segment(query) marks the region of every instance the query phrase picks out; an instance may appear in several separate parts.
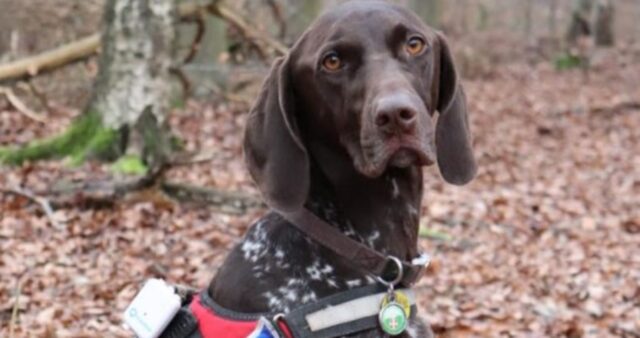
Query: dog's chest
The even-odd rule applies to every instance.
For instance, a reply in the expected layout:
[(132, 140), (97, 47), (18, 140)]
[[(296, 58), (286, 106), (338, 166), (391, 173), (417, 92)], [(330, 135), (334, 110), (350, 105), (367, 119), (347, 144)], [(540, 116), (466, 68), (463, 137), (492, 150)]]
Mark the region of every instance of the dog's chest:
[(331, 253), (314, 243), (287, 224), (281, 217), (275, 214), (269, 214), (254, 224), (237, 250), (241, 261), (237, 262), (237, 267), (249, 273), (247, 277), (253, 281), (257, 287), (251, 290), (256, 303), (264, 302), (270, 312), (287, 312), (297, 306), (315, 301), (322, 297), (336, 292), (369, 284), (374, 282), (373, 278), (364, 276), (355, 272), (344, 262)]

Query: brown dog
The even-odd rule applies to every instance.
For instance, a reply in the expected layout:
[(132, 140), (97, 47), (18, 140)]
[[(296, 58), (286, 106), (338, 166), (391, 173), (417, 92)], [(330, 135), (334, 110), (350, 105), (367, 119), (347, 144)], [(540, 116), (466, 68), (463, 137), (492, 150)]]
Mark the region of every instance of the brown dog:
[[(444, 180), (454, 184), (464, 184), (472, 179), (476, 171), (471, 145), (464, 92), (459, 81), (446, 40), (407, 9), (381, 1), (349, 2), (323, 15), (302, 36), (286, 56), (277, 60), (248, 119), (245, 140), (245, 154), (249, 170), (268, 204), (275, 210), (254, 224), (243, 241), (230, 254), (209, 287), (209, 296), (222, 307), (245, 313), (285, 313), (303, 304), (311, 303), (336, 293), (376, 282), (375, 278), (306, 236), (291, 225), (277, 212), (291, 212), (305, 207), (352, 238), (382, 253), (409, 260), (418, 254), (419, 213), (423, 187), (421, 167), (437, 162)], [(428, 337), (431, 331), (415, 320), (405, 333), (404, 337)], [(353, 335), (359, 337), (384, 337), (384, 333), (376, 328)], [(435, 128), (432, 120), (437, 110), (439, 114)]]

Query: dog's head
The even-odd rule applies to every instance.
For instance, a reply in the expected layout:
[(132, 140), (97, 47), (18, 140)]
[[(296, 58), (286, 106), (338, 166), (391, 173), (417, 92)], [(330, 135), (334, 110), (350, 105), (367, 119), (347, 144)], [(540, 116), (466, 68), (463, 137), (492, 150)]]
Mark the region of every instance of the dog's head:
[[(245, 154), (250, 172), (270, 206), (282, 211), (296, 210), (306, 201), (309, 185), (309, 155), (304, 141), (308, 138), (319, 139), (327, 145), (342, 148), (351, 158), (356, 171), (368, 177), (378, 177), (389, 167), (425, 166), (437, 162), (444, 180), (454, 184), (463, 184), (474, 178), (476, 167), (472, 152), (464, 94), (454, 66), (450, 50), (444, 37), (424, 24), (419, 18), (405, 8), (378, 1), (358, 1), (348, 3), (324, 14), (302, 36), (285, 57), (276, 60), (249, 117), (245, 138)], [(435, 128), (432, 119), (436, 110), (439, 114)]]

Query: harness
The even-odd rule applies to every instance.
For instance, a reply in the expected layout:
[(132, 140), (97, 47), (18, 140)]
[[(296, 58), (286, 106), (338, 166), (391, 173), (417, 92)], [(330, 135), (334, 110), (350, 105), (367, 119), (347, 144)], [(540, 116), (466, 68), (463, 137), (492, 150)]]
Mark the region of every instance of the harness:
[(390, 335), (395, 335), (403, 332), (409, 320), (416, 318), (415, 296), (410, 288), (395, 290), (396, 286), (411, 286), (420, 278), (424, 269), (428, 263), (429, 257), (424, 254), (408, 262), (392, 256), (386, 256), (347, 236), (306, 209), (297, 212), (282, 215), (294, 226), (320, 244), (331, 250), (377, 278), (378, 283), (338, 293), (298, 307), (287, 313), (241, 313), (227, 309), (216, 303), (205, 290), (198, 294), (190, 293), (183, 295), (183, 306), (162, 334), (161, 338), (324, 338), (343, 336), (378, 327)]

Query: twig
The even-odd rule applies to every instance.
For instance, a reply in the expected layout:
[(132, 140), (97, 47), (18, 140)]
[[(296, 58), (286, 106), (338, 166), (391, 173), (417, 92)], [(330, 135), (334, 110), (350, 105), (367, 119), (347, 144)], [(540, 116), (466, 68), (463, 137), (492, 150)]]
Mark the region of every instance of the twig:
[(46, 111), (50, 112), (54, 111), (53, 110), (45, 93), (44, 93), (31, 81), (26, 81), (24, 82), (23, 82), (32, 94), (39, 100), (41, 105), (45, 108)]
[(287, 29), (287, 24), (285, 16), (283, 12), (282, 5), (275, 0), (267, 0), (267, 3), (271, 9), (274, 19), (278, 22), (279, 26), (279, 33), (278, 35), (280, 39), (284, 39), (286, 37)]
[(196, 24), (196, 33), (193, 40), (191, 44), (190, 51), (184, 59), (182, 63), (187, 64), (191, 62), (196, 55), (200, 48), (202, 40), (206, 31), (206, 27), (203, 14), (202, 12), (198, 12), (192, 16), (186, 17), (182, 19), (183, 22), (192, 23)]
[(612, 105), (602, 106), (593, 106), (588, 110), (593, 113), (614, 112), (626, 110), (640, 110), (640, 101), (633, 101), (629, 100), (627, 101), (623, 101)]
[(161, 187), (162, 191), (169, 196), (181, 202), (192, 202), (201, 203), (215, 207), (226, 213), (233, 214), (245, 214), (248, 209), (264, 207), (264, 204), (257, 198), (246, 193), (226, 191), (210, 188), (206, 188), (173, 182), (162, 182)]
[(22, 285), (22, 276), (18, 279), (15, 291), (15, 301), (12, 308), (11, 316), (9, 324), (9, 338), (13, 338), (18, 317), (18, 313), (20, 297)]
[[(282, 55), (286, 54), (287, 48), (280, 42), (267, 35), (263, 34), (246, 22), (243, 18), (228, 7), (218, 2), (214, 2), (208, 6), (210, 12), (235, 26), (247, 38), (257, 44), (260, 40), (270, 48), (274, 50), (277, 54)], [(262, 46), (258, 45), (258, 48), (261, 49), (261, 52), (266, 54)]]
[(21, 113), (27, 117), (33, 120), (44, 124), (47, 120), (42, 116), (34, 112), (25, 105), (15, 94), (10, 88), (0, 87), (0, 94), (4, 95), (12, 106)]
[(170, 71), (170, 74), (174, 75), (178, 79), (182, 86), (183, 90), (183, 100), (186, 100), (191, 95), (192, 87), (191, 83), (188, 77), (181, 68), (177, 67), (171, 67), (169, 71)]
[(56, 220), (53, 209), (48, 199), (38, 196), (31, 192), (25, 189), (18, 187), (14, 187), (6, 189), (1, 189), (0, 191), (25, 197), (35, 203), (38, 204), (48, 218), (52, 225), (57, 228), (63, 228), (63, 226)]
[(216, 158), (219, 153), (220, 152), (214, 151), (210, 152), (204, 152), (189, 154), (178, 154), (172, 157), (174, 158), (170, 160), (171, 167), (183, 166), (201, 163), (207, 162), (212, 160)]

